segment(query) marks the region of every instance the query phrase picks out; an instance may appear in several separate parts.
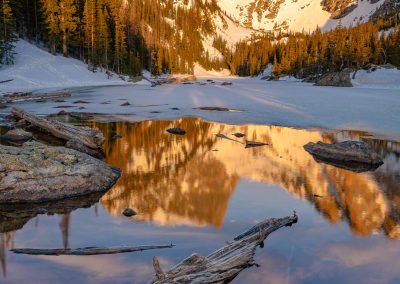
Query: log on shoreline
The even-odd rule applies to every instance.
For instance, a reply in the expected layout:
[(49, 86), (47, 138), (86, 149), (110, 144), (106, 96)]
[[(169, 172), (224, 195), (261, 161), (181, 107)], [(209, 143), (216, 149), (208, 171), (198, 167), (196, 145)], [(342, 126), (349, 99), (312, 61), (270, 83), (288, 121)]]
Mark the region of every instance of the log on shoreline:
[(49, 118), (37, 116), (18, 108), (14, 108), (10, 111), (13, 115), (30, 123), (34, 126), (44, 130), (50, 133), (56, 137), (60, 138), (67, 141), (71, 140), (75, 140), (92, 149), (100, 149), (104, 141), (104, 137), (102, 133), (99, 129), (95, 129), (87, 127), (83, 127), (75, 126), (63, 123)]
[(25, 92), (27, 93), (22, 92), (21, 93), (17, 93), (9, 94), (5, 95), (1, 98), (0, 103), (8, 103), (24, 101), (37, 100), (44, 100), (49, 99), (62, 98), (71, 97), (71, 93), (65, 92), (44, 93), (37, 93)]
[(48, 255), (52, 256), (67, 255), (83, 256), (96, 255), (117, 254), (149, 250), (158, 249), (170, 248), (174, 247), (173, 243), (168, 245), (158, 245), (136, 246), (130, 246), (108, 247), (89, 247), (73, 249), (39, 249), (25, 248), (11, 249), (10, 251), (17, 254), (36, 255)]
[(234, 240), (218, 250), (205, 257), (194, 254), (187, 258), (167, 272), (163, 272), (156, 257), (153, 258), (153, 264), (155, 271), (155, 276), (151, 283), (155, 284), (180, 283), (227, 283), (234, 279), (242, 270), (255, 265), (253, 258), (258, 245), (263, 246), (263, 241), (273, 232), (284, 226), (290, 226), (297, 222), (297, 216), (295, 212), (292, 216), (278, 219), (268, 219), (258, 224), (252, 228), (234, 238)]

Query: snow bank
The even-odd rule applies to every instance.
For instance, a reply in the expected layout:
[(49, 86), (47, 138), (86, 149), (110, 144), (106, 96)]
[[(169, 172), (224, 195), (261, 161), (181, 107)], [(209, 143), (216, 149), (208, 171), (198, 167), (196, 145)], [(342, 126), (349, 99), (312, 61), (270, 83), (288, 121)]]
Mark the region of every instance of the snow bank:
[(88, 70), (87, 65), (76, 59), (63, 57), (62, 55), (55, 56), (40, 48), (23, 40), (19, 40), (16, 45), (15, 52), (15, 64), (10, 66), (3, 66), (0, 70), (0, 81), (14, 79), (10, 82), (0, 84), (0, 93), (4, 92), (23, 91), (31, 91), (50, 88), (66, 88), (86, 86), (115, 85), (127, 84), (127, 82), (122, 80), (115, 74), (110, 78), (103, 72), (98, 71), (94, 73)]
[[(387, 69), (380, 67), (375, 71), (371, 71), (361, 70), (357, 72), (355, 79), (352, 79), (352, 83), (354, 87), (372, 88), (391, 89), (400, 89), (400, 70), (394, 68), (392, 69)], [(400, 97), (400, 92), (399, 95)]]

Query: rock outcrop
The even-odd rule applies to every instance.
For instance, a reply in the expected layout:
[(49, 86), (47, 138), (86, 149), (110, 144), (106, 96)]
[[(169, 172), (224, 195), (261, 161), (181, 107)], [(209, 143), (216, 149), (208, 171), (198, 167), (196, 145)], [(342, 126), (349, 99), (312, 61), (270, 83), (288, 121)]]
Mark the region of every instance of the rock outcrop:
[(338, 143), (328, 144), (321, 142), (313, 143), (309, 143), (304, 146), (304, 149), (312, 155), (319, 162), (324, 162), (339, 167), (360, 172), (376, 169), (378, 167), (383, 164), (381, 157), (371, 149), (369, 145), (363, 142), (357, 141), (347, 141)]
[(337, 72), (331, 72), (323, 75), (319, 78), (316, 81), (315, 85), (318, 86), (324, 86), (345, 87), (353, 87), (350, 76), (350, 70), (343, 70), (345, 71)]
[(120, 175), (120, 171), (109, 165), (86, 154), (68, 148), (48, 146), (37, 142), (26, 142), (20, 147), (13, 147), (0, 145), (0, 204), (9, 203), (18, 203), (41, 202), (61, 199), (107, 191), (117, 180)]

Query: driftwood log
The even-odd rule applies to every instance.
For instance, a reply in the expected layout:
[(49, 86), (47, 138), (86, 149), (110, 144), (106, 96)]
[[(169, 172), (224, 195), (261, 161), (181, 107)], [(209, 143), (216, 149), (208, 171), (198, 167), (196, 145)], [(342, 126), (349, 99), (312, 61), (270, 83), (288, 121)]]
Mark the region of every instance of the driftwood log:
[(75, 126), (63, 123), (49, 118), (37, 116), (18, 108), (14, 108), (10, 111), (13, 115), (30, 123), (34, 126), (46, 131), (57, 137), (67, 141), (71, 140), (75, 140), (92, 149), (100, 149), (104, 141), (104, 137), (102, 133), (99, 129), (95, 129), (87, 127), (83, 127)]
[(232, 280), (244, 269), (255, 265), (253, 258), (258, 245), (263, 246), (263, 242), (268, 235), (282, 227), (289, 226), (297, 222), (297, 216), (295, 212), (292, 216), (278, 219), (268, 219), (258, 224), (252, 228), (234, 238), (234, 240), (218, 250), (205, 257), (194, 254), (187, 258), (167, 272), (163, 272), (156, 257), (153, 258), (153, 264), (156, 274), (151, 283), (155, 284), (180, 283), (227, 283)]
[(52, 255), (56, 256), (63, 255), (81, 255), (79, 256), (88, 255), (96, 255), (115, 254), (142, 251), (156, 249), (171, 248), (175, 245), (170, 244), (168, 245), (159, 245), (137, 246), (130, 246), (108, 247), (89, 247), (73, 249), (37, 249), (25, 248), (15, 249), (9, 250), (17, 254), (38, 255)]
[(18, 93), (8, 94), (3, 96), (0, 101), (2, 103), (8, 103), (24, 101), (37, 100), (43, 100), (48, 99), (61, 98), (70, 97), (71, 95), (70, 93), (66, 92), (45, 93), (39, 93), (33, 94), (35, 93), (26, 92), (28, 93)]

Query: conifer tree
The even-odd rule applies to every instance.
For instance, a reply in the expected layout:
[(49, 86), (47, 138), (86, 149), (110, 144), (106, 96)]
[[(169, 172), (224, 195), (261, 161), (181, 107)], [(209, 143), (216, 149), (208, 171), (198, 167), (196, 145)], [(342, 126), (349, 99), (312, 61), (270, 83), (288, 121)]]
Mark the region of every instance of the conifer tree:
[(7, 65), (13, 64), (14, 54), (13, 50), (16, 39), (14, 25), (13, 16), (9, 0), (1, 0), (1, 7), (0, 14), (1, 18), (0, 29), (0, 63), (3, 63)]

